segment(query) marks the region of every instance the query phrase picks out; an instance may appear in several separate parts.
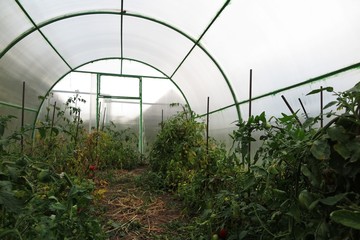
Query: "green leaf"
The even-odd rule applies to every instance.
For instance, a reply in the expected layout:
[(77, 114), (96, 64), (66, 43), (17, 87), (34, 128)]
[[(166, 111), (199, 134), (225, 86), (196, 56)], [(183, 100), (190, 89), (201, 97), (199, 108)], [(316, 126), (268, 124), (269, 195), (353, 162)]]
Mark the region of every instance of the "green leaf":
[(305, 176), (307, 177), (313, 186), (318, 187), (320, 185), (318, 179), (316, 177), (310, 170), (306, 165), (302, 165), (301, 167), (301, 171), (304, 175)]
[(333, 196), (322, 199), (320, 199), (320, 202), (326, 205), (331, 206), (335, 205), (336, 204), (344, 198), (347, 194), (348, 193), (343, 193), (341, 194), (340, 194)]
[(326, 109), (331, 107), (332, 106), (337, 104), (337, 101), (333, 101), (331, 102), (330, 102), (323, 107), (323, 109)]
[(335, 210), (337, 211), (333, 211), (330, 215), (331, 220), (332, 220), (337, 223), (341, 224), (347, 227), (353, 228), (359, 230), (360, 230), (360, 213), (356, 211), (344, 210)]
[(335, 126), (337, 127), (330, 128), (327, 130), (327, 134), (330, 136), (331, 140), (336, 141), (344, 142), (348, 141), (349, 137), (349, 134), (347, 134), (345, 128), (341, 126)]
[(345, 159), (346, 159), (350, 158), (351, 154), (351, 152), (346, 145), (339, 143), (338, 143), (333, 146), (334, 150), (338, 153)]
[(40, 128), (38, 128), (39, 133), (41, 138), (44, 139), (46, 136), (46, 128), (44, 127)]
[(309, 95), (316, 94), (322, 91), (333, 92), (333, 87), (324, 87), (326, 88), (322, 88), (313, 90), (306, 95)]
[(317, 159), (322, 160), (329, 159), (331, 154), (330, 147), (328, 144), (327, 140), (320, 139), (313, 142), (313, 143), (310, 150), (313, 156)]

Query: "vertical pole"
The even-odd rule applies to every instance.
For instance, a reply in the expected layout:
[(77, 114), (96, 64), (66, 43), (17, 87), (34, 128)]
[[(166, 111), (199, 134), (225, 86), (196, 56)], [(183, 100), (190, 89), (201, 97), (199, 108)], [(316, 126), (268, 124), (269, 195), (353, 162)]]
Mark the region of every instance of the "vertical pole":
[(53, 111), (51, 123), (50, 135), (50, 139), (52, 140), (52, 136), (54, 124), (55, 116), (56, 106), (57, 102), (56, 101), (54, 102)]
[(206, 128), (206, 150), (208, 156), (209, 150), (209, 96), (207, 99), (207, 113)]
[[(252, 113), (252, 69), (250, 69), (249, 89), (249, 110), (248, 121), (251, 117)], [(248, 137), (249, 135), (248, 150), (248, 170), (250, 170), (251, 164), (250, 165), (251, 159), (251, 140), (250, 142), (251, 136), (251, 131), (249, 128)]]
[(98, 132), (99, 128), (99, 124), (100, 110), (99, 102), (100, 88), (100, 76), (101, 75), (97, 74), (97, 83), (96, 100), (96, 128)]
[(142, 79), (140, 76), (139, 81), (139, 90), (140, 106), (140, 110), (139, 127), (139, 149), (141, 156), (143, 153), (143, 118), (142, 103), (143, 105), (142, 96)]
[(320, 90), (321, 88), (320, 95), (320, 117), (321, 115), (320, 122), (320, 127), (323, 128), (323, 88), (321, 85)]
[(74, 150), (76, 150), (78, 136), (79, 124), (80, 124), (81, 112), (80, 107), (78, 111), (77, 123), (76, 128), (76, 132), (74, 142)]
[(24, 150), (24, 136), (23, 138), (24, 131), (23, 133), (24, 129), (24, 123), (25, 107), (25, 81), (23, 82), (22, 97), (22, 103), (21, 120), (21, 132), (22, 130), (21, 139), (21, 154), (23, 154)]

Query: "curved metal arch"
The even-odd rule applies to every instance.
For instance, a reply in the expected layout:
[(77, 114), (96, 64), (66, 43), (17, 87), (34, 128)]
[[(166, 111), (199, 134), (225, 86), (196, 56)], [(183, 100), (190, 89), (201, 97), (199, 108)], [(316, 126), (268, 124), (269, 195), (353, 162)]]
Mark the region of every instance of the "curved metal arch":
[[(91, 63), (96, 62), (107, 60), (112, 60), (116, 59), (120, 60), (122, 59), (124, 60), (137, 62), (145, 65), (150, 67), (164, 75), (167, 79), (171, 81), (181, 94), (183, 97), (190, 111), (192, 111), (191, 109), (191, 105), (190, 105), (186, 96), (182, 90), (177, 84), (177, 83), (168, 76), (162, 71), (154, 66), (140, 60), (127, 58), (112, 57), (108, 57), (106, 58), (102, 58), (89, 61), (78, 66), (72, 70), (69, 71), (59, 78), (49, 89), (46, 93), (45, 96), (47, 96), (55, 86), (58, 82), (59, 82), (66, 76), (77, 69), (83, 66)], [(37, 110), (36, 115), (34, 121), (34, 126), (39, 116), (40, 110), (42, 107), (44, 103), (45, 99), (42, 99)], [(123, 74), (115, 74), (120, 76)]]
[(234, 101), (239, 120), (241, 119), (241, 115), (239, 105), (237, 104), (237, 100), (236, 95), (231, 85), (229, 80), (220, 66), (217, 62), (205, 48), (199, 43), (194, 39), (190, 37), (190, 36), (179, 29), (165, 22), (163, 22), (154, 18), (149, 17), (138, 14), (131, 13), (118, 11), (83, 11), (85, 12), (80, 12), (67, 15), (60, 16), (49, 20), (42, 23), (32, 28), (25, 32), (9, 44), (0, 54), (0, 58), (15, 45), (25, 37), (38, 29), (53, 23), (59, 21), (70, 18), (87, 15), (104, 14), (125, 15), (130, 17), (134, 17), (143, 19), (157, 23), (173, 30), (177, 32), (188, 39), (205, 52), (206, 54), (212, 61), (218, 69), (223, 77), (229, 89)]

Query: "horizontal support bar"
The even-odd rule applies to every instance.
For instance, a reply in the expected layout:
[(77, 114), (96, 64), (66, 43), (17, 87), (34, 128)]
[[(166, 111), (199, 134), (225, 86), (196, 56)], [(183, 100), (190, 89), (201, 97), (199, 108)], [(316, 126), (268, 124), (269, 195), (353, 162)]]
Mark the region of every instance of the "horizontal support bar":
[[(10, 103), (0, 101), (0, 105), (6, 106), (9, 107), (18, 109), (22, 109), (22, 106)], [(30, 108), (25, 107), (24, 110), (33, 112), (37, 113), (37, 110)]]

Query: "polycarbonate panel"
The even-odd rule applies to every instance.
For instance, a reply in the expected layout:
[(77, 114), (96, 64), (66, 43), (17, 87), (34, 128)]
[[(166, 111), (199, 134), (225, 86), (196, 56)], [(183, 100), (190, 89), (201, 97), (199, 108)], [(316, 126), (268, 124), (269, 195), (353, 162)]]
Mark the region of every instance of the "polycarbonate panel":
[(178, 103), (185, 104), (185, 100), (184, 98), (174, 84), (170, 80), (166, 79), (160, 79), (142, 78), (142, 96), (144, 104), (169, 105), (172, 103)]
[(26, 16), (21, 10), (15, 1), (0, 1), (0, 53), (15, 39), (24, 32), (29, 29), (33, 27), (30, 21)]
[(90, 72), (107, 73), (120, 74), (121, 72), (121, 60), (117, 59), (111, 59), (109, 60), (105, 60), (97, 61), (90, 63), (78, 68), (77, 71), (86, 71)]
[(146, 140), (149, 144), (153, 143), (156, 137), (158, 132), (161, 128), (161, 122), (168, 120), (172, 116), (178, 112), (183, 110), (181, 105), (175, 106), (177, 105), (171, 106), (167, 103), (171, 103), (174, 100), (172, 95), (169, 93), (161, 99), (158, 103), (154, 104), (144, 104), (143, 107), (144, 134)]
[(54, 18), (65, 15), (73, 14), (79, 12), (91, 11), (110, 10), (121, 10), (121, 1), (117, 0), (103, 0), (99, 1), (91, 0), (93, 1), (85, 0), (53, 0), (49, 1), (39, 0), (30, 0), (32, 1), (24, 0), (20, 0), (20, 2), (25, 8), (35, 22), (38, 23)]
[[(258, 115), (265, 111), (267, 119), (273, 116), (277, 117), (281, 117), (283, 112), (284, 113), (291, 116), (291, 112), (285, 103), (281, 96), (283, 95), (286, 99), (291, 107), (297, 114), (301, 122), (305, 122), (306, 116), (299, 100), (300, 99), (308, 116), (311, 117), (315, 117), (319, 116), (321, 111), (320, 98), (320, 94), (310, 95), (306, 95), (314, 89), (320, 89), (320, 87), (333, 87), (335, 92), (339, 92), (347, 90), (353, 87), (360, 80), (360, 70), (355, 70), (342, 74), (341, 74), (318, 81), (311, 84), (308, 84), (285, 91), (270, 96), (255, 100), (252, 103), (252, 115)], [(331, 93), (324, 91), (323, 94), (323, 107), (330, 102), (336, 100), (336, 96)], [(248, 118), (248, 104), (241, 104), (241, 111), (245, 120)], [(332, 109), (325, 109), (324, 113), (328, 112)], [(336, 110), (335, 107), (331, 110)], [(325, 117), (325, 122), (327, 121)]]
[(197, 38), (202, 34), (205, 29), (225, 2), (226, 1), (190, 0), (183, 0), (179, 1), (171, 0), (154, 0), (150, 1), (136, 0), (124, 1), (124, 8), (127, 12), (139, 14), (147, 16), (166, 22), (171, 25), (188, 34), (192, 37)]
[(96, 77), (94, 77), (94, 75), (86, 73), (71, 72), (62, 79), (54, 86), (53, 90), (56, 91), (66, 91), (81, 92), (92, 93), (96, 94), (97, 83), (96, 82)]
[(72, 67), (74, 68), (94, 60), (112, 57), (120, 57), (120, 45), (120, 15), (102, 15), (82, 16), (76, 17), (56, 22), (41, 29), (48, 39)]
[[(17, 117), (12, 119), (7, 123), (7, 127), (5, 129), (4, 136), (9, 136), (7, 135), (13, 134), (14, 131), (20, 131), (21, 129), (21, 123), (22, 113), (21, 109), (14, 108), (6, 106), (0, 105), (0, 116), (7, 116), (11, 115)], [(31, 111), (25, 111), (24, 114), (24, 125), (26, 126), (33, 125), (36, 115), (36, 113)], [(28, 132), (29, 135), (32, 132)]]
[(38, 32), (34, 32), (29, 36), (21, 41), (16, 45), (4, 56), (0, 60), (0, 89), (1, 93), (0, 97), (0, 101), (7, 101), (16, 104), (21, 104), (22, 94), (22, 82), (25, 81), (26, 85), (26, 97), (25, 106), (28, 107), (37, 109), (39, 104), (38, 96), (45, 95), (51, 86), (65, 73), (70, 70), (69, 69)]
[(152, 67), (145, 65), (145, 64), (134, 61), (128, 60), (124, 60), (123, 63), (123, 69), (122, 73), (125, 74), (143, 76), (162, 77), (166, 77), (162, 73)]
[(281, 0), (277, 1), (233, 1), (203, 38), (202, 42), (221, 64), (234, 85), (240, 100), (247, 98), (249, 73), (250, 68), (254, 70), (253, 94), (261, 94), (293, 84), (359, 62), (360, 58), (360, 46), (357, 42), (360, 37), (360, 16), (357, 11), (360, 7), (360, 2), (351, 0), (339, 1), (294, 1)]
[[(139, 100), (125, 100), (117, 99), (119, 100), (111, 99), (102, 99), (101, 110), (101, 117), (100, 121), (102, 122), (105, 115), (105, 125), (113, 121), (116, 125), (120, 125), (122, 129), (128, 128), (137, 129), (139, 128), (140, 102)], [(105, 110), (105, 114), (104, 113)]]
[(100, 94), (103, 95), (110, 96), (131, 97), (140, 97), (140, 83), (139, 78), (120, 77), (108, 76), (105, 75), (100, 77)]
[[(231, 147), (233, 142), (229, 136), (229, 135), (233, 133), (233, 131), (237, 129), (236, 122), (237, 124), (238, 118), (237, 112), (235, 107), (231, 107), (214, 113), (210, 115), (209, 116), (209, 136), (224, 144), (229, 150)], [(202, 122), (206, 123), (206, 116), (202, 117)]]
[(145, 62), (158, 69), (167, 75), (171, 75), (193, 45), (191, 41), (180, 35), (175, 31), (164, 26), (147, 20), (131, 17), (124, 17), (124, 28), (123, 32), (124, 40), (123, 46), (124, 48), (124, 57), (127, 58)]
[(173, 78), (183, 91), (186, 96), (187, 96), (192, 108), (196, 113), (201, 114), (206, 113), (207, 96), (210, 98), (210, 112), (235, 103), (227, 84), (223, 76), (212, 60), (199, 48), (197, 46), (192, 52), (176, 73)]

